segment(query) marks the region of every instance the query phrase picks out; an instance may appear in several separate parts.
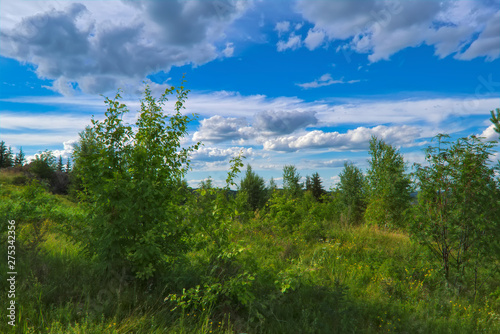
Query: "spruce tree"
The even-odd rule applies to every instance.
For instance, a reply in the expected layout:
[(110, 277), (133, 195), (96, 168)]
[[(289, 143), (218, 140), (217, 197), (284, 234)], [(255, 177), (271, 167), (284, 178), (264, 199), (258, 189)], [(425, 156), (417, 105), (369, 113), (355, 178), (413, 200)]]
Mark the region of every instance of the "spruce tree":
[(68, 174), (71, 170), (71, 165), (70, 158), (68, 158), (67, 161), (66, 168), (65, 166), (65, 170)]
[(21, 146), (19, 153), (15, 155), (14, 164), (16, 166), (23, 166), (25, 164), (26, 160), (25, 155)]
[(57, 165), (56, 170), (60, 172), (63, 172), (64, 168), (64, 165), (62, 160), (62, 156), (60, 154), (59, 157)]
[(310, 180), (310, 189), (314, 197), (319, 201), (324, 194), (325, 194), (325, 190), (324, 190), (322, 185), (322, 181), (318, 173), (316, 171), (312, 176)]
[(255, 210), (263, 207), (267, 200), (267, 190), (265, 186), (265, 182), (263, 178), (257, 175), (252, 169), (250, 165), (247, 165), (246, 173), (240, 184), (240, 191), (247, 193), (247, 202), (252, 211), (256, 211)]
[(8, 155), (8, 150), (6, 146), (4, 141), (1, 141), (0, 144), (0, 168), (2, 168), (7, 167)]

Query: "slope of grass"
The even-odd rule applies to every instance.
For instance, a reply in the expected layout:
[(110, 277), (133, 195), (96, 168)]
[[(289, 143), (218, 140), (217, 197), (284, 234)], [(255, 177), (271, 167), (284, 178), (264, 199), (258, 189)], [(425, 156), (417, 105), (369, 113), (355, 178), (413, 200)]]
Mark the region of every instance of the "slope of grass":
[[(170, 271), (153, 280), (137, 281), (127, 272), (109, 272), (104, 265), (85, 252), (85, 246), (68, 238), (68, 228), (79, 206), (61, 196), (47, 195), (53, 197), (67, 222), (48, 221), (49, 228), (37, 250), (30, 248), (30, 234), (21, 232), (27, 224), (16, 220), (19, 228), (16, 244), (16, 269), (18, 273), (16, 288), (16, 306), (17, 326), (13, 328), (7, 324), (3, 314), (0, 329), (1, 333), (387, 333), (500, 333), (500, 287), (497, 274), (484, 275), (484, 283), (475, 300), (469, 294), (460, 292), (444, 281), (440, 266), (427, 252), (425, 248), (411, 241), (406, 233), (364, 226), (343, 226), (336, 222), (321, 222), (321, 236), (312, 238), (306, 221), (293, 230), (281, 228), (258, 216), (247, 222), (233, 222), (229, 227), (230, 249), (222, 262), (215, 262), (205, 248), (195, 249), (172, 265)], [(8, 208), (25, 186), (15, 184), (16, 175), (1, 176), (0, 196), (3, 208)], [(3, 294), (8, 289), (6, 281), (2, 280), (0, 287)], [(0, 263), (1, 272), (8, 272), (5, 260)], [(5, 234), (5, 221), (2, 221), (1, 234)], [(6, 250), (5, 239), (2, 235), (2, 248)]]

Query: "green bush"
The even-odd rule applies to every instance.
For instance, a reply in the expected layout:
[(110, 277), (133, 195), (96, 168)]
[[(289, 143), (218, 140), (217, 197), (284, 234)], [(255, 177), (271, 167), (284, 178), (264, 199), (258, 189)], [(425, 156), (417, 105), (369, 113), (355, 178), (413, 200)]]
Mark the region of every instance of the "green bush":
[[(150, 88), (146, 87), (141, 104), (141, 111), (134, 127), (123, 122), (122, 117), (129, 109), (119, 101), (121, 95), (117, 94), (114, 100), (106, 99), (107, 108), (105, 121), (92, 120), (92, 126), (87, 128), (81, 135), (80, 141), (74, 152), (74, 172), (78, 184), (80, 197), (86, 205), (91, 217), (87, 225), (83, 227), (87, 236), (85, 243), (90, 253), (98, 256), (107, 266), (129, 268), (137, 277), (145, 279), (152, 277), (158, 270), (163, 269), (178, 256), (186, 251), (185, 237), (187, 229), (184, 223), (184, 208), (178, 204), (185, 201), (182, 180), (189, 167), (189, 153), (198, 148), (198, 144), (187, 148), (181, 148), (181, 139), (187, 132), (187, 126), (191, 118), (181, 114), (188, 92), (182, 85), (176, 89), (168, 87), (158, 100), (152, 96)], [(177, 100), (173, 115), (165, 115), (162, 109), (169, 94), (177, 93)]]

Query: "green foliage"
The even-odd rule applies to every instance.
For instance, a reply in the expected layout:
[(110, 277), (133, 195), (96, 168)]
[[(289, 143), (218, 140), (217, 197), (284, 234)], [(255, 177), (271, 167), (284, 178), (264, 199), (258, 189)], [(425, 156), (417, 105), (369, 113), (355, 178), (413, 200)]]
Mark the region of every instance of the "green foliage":
[(405, 173), (406, 168), (402, 154), (392, 146), (387, 144), (382, 140), (372, 137), (369, 152), (371, 156), (367, 178), (367, 191), (368, 203), (365, 215), (365, 219), (367, 223), (390, 227), (404, 227), (404, 214), (410, 205), (411, 181), (409, 175)]
[(340, 205), (340, 209), (343, 219), (350, 223), (360, 223), (363, 217), (366, 207), (365, 179), (360, 169), (352, 164), (345, 162), (343, 171), (339, 175), (340, 180), (336, 190), (337, 197)]
[(64, 165), (62, 160), (62, 156), (60, 154), (56, 168), (57, 171), (62, 172), (64, 171)]
[(239, 191), (245, 193), (247, 197), (247, 201), (249, 208), (253, 211), (260, 209), (266, 204), (268, 191), (265, 186), (265, 182), (263, 178), (258, 175), (254, 172), (248, 163), (246, 172), (244, 177), (240, 183)]
[(326, 194), (326, 192), (323, 187), (321, 178), (317, 172), (316, 172), (311, 176), (310, 181), (310, 189), (306, 189), (310, 190), (312, 194), (317, 201), (321, 201), (322, 200), (322, 196)]
[(297, 171), (296, 167), (292, 165), (285, 165), (283, 168), (283, 188), (287, 196), (289, 196), (293, 198), (297, 198), (301, 196), (303, 191), (303, 185), (300, 181), (301, 176)]
[(52, 152), (47, 150), (35, 155), (35, 160), (30, 163), (29, 167), (29, 171), (37, 177), (42, 180), (50, 182), (54, 176), (57, 167), (56, 164), (56, 159)]
[(72, 170), (71, 162), (69, 157), (68, 156), (67, 162), (65, 168), (65, 172), (68, 173)]
[(492, 116), (490, 120), (495, 126), (495, 131), (500, 134), (500, 108), (497, 108), (496, 111), (496, 116), (494, 110), (492, 110), (490, 111), (491, 115)]
[(14, 161), (14, 165), (17, 166), (23, 166), (26, 162), (25, 154), (24, 153), (21, 147), (20, 150), (18, 154), (16, 154)]
[[(419, 241), (425, 244), (441, 262), (444, 275), (449, 281), (453, 276), (455, 285), (463, 286), (473, 281), (475, 291), (479, 282), (478, 271), (483, 266), (494, 266), (500, 258), (500, 250), (498, 242), (500, 231), (500, 209), (497, 203), (500, 193), (495, 178), (494, 169), (488, 165), (494, 143), (485, 143), (475, 136), (459, 139), (453, 143), (446, 141), (447, 135), (437, 135), (438, 145), (426, 149), (426, 159), (429, 166), (419, 166), (415, 174), (419, 191), (418, 203), (414, 209), (415, 219), (412, 228), (412, 235)], [(459, 282), (467, 277), (470, 282)]]
[(64, 209), (60, 205), (59, 201), (53, 196), (48, 193), (44, 185), (36, 180), (32, 180), (29, 184), (25, 186), (19, 191), (14, 192), (9, 199), (4, 201), (0, 207), (2, 224), (11, 219), (16, 220), (17, 224), (17, 234), (20, 239), (23, 240), (24, 246), (27, 250), (36, 254), (40, 251), (40, 246), (46, 239), (50, 224), (62, 224), (67, 217), (64, 213)]
[(13, 166), (14, 162), (13, 155), (11, 147), (7, 148), (4, 141), (0, 141), (0, 168), (4, 168)]
[[(197, 149), (199, 144), (186, 148), (181, 148), (181, 138), (187, 134), (187, 125), (192, 118), (181, 114), (188, 92), (182, 85), (177, 88), (170, 87), (158, 99), (152, 96), (150, 88), (146, 86), (139, 116), (134, 126), (124, 123), (122, 119), (128, 111), (127, 106), (119, 102), (120, 96), (119, 92), (114, 100), (106, 98), (105, 102), (108, 106), (104, 121), (92, 120), (92, 127), (88, 127), (80, 136), (80, 141), (74, 152), (74, 174), (81, 184), (80, 197), (88, 206), (92, 218), (85, 228), (88, 236), (86, 243), (89, 251), (102, 259), (109, 265), (129, 268), (140, 278), (148, 278), (186, 250), (184, 239), (186, 228), (183, 223), (184, 210), (178, 204), (185, 200), (179, 190), (182, 179), (189, 167), (189, 153)], [(176, 93), (177, 101), (172, 115), (165, 115), (162, 111), (168, 95)]]

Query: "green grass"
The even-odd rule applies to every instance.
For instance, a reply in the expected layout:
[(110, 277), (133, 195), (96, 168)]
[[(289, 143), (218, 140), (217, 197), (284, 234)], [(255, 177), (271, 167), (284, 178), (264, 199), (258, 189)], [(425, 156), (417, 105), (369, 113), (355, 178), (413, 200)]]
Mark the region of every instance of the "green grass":
[[(142, 282), (134, 279), (126, 272), (110, 272), (94, 258), (85, 253), (83, 246), (70, 240), (53, 221), (38, 253), (25, 248), (27, 240), (18, 239), (16, 246), (17, 271), (16, 304), (17, 325), (14, 329), (6, 323), (4, 314), (0, 326), (0, 333), (294, 333), (500, 333), (500, 286), (498, 274), (481, 273), (484, 281), (475, 302), (469, 292), (461, 292), (444, 281), (439, 262), (430, 256), (424, 247), (413, 242), (405, 232), (383, 230), (373, 226), (343, 226), (335, 222), (322, 222), (320, 237), (311, 237), (306, 225), (296, 228), (294, 232), (269, 223), (264, 217), (257, 217), (246, 223), (235, 222), (230, 226), (229, 235), (233, 252), (223, 266), (216, 267), (206, 249), (194, 250), (172, 265), (169, 271), (154, 279)], [(201, 286), (198, 296), (207, 298), (175, 309), (175, 303), (163, 301), (170, 294), (179, 294), (197, 285)], [(16, 175), (2, 175), (0, 198), (7, 201), (23, 187), (11, 184)], [(217, 282), (233, 287), (231, 291), (220, 290), (213, 301), (205, 303), (211, 292), (202, 285)], [(78, 209), (78, 205), (58, 195), (58, 203), (69, 211)], [(1, 273), (8, 271), (3, 260), (0, 264)], [(8, 291), (4, 279), (0, 284), (1, 291)]]

